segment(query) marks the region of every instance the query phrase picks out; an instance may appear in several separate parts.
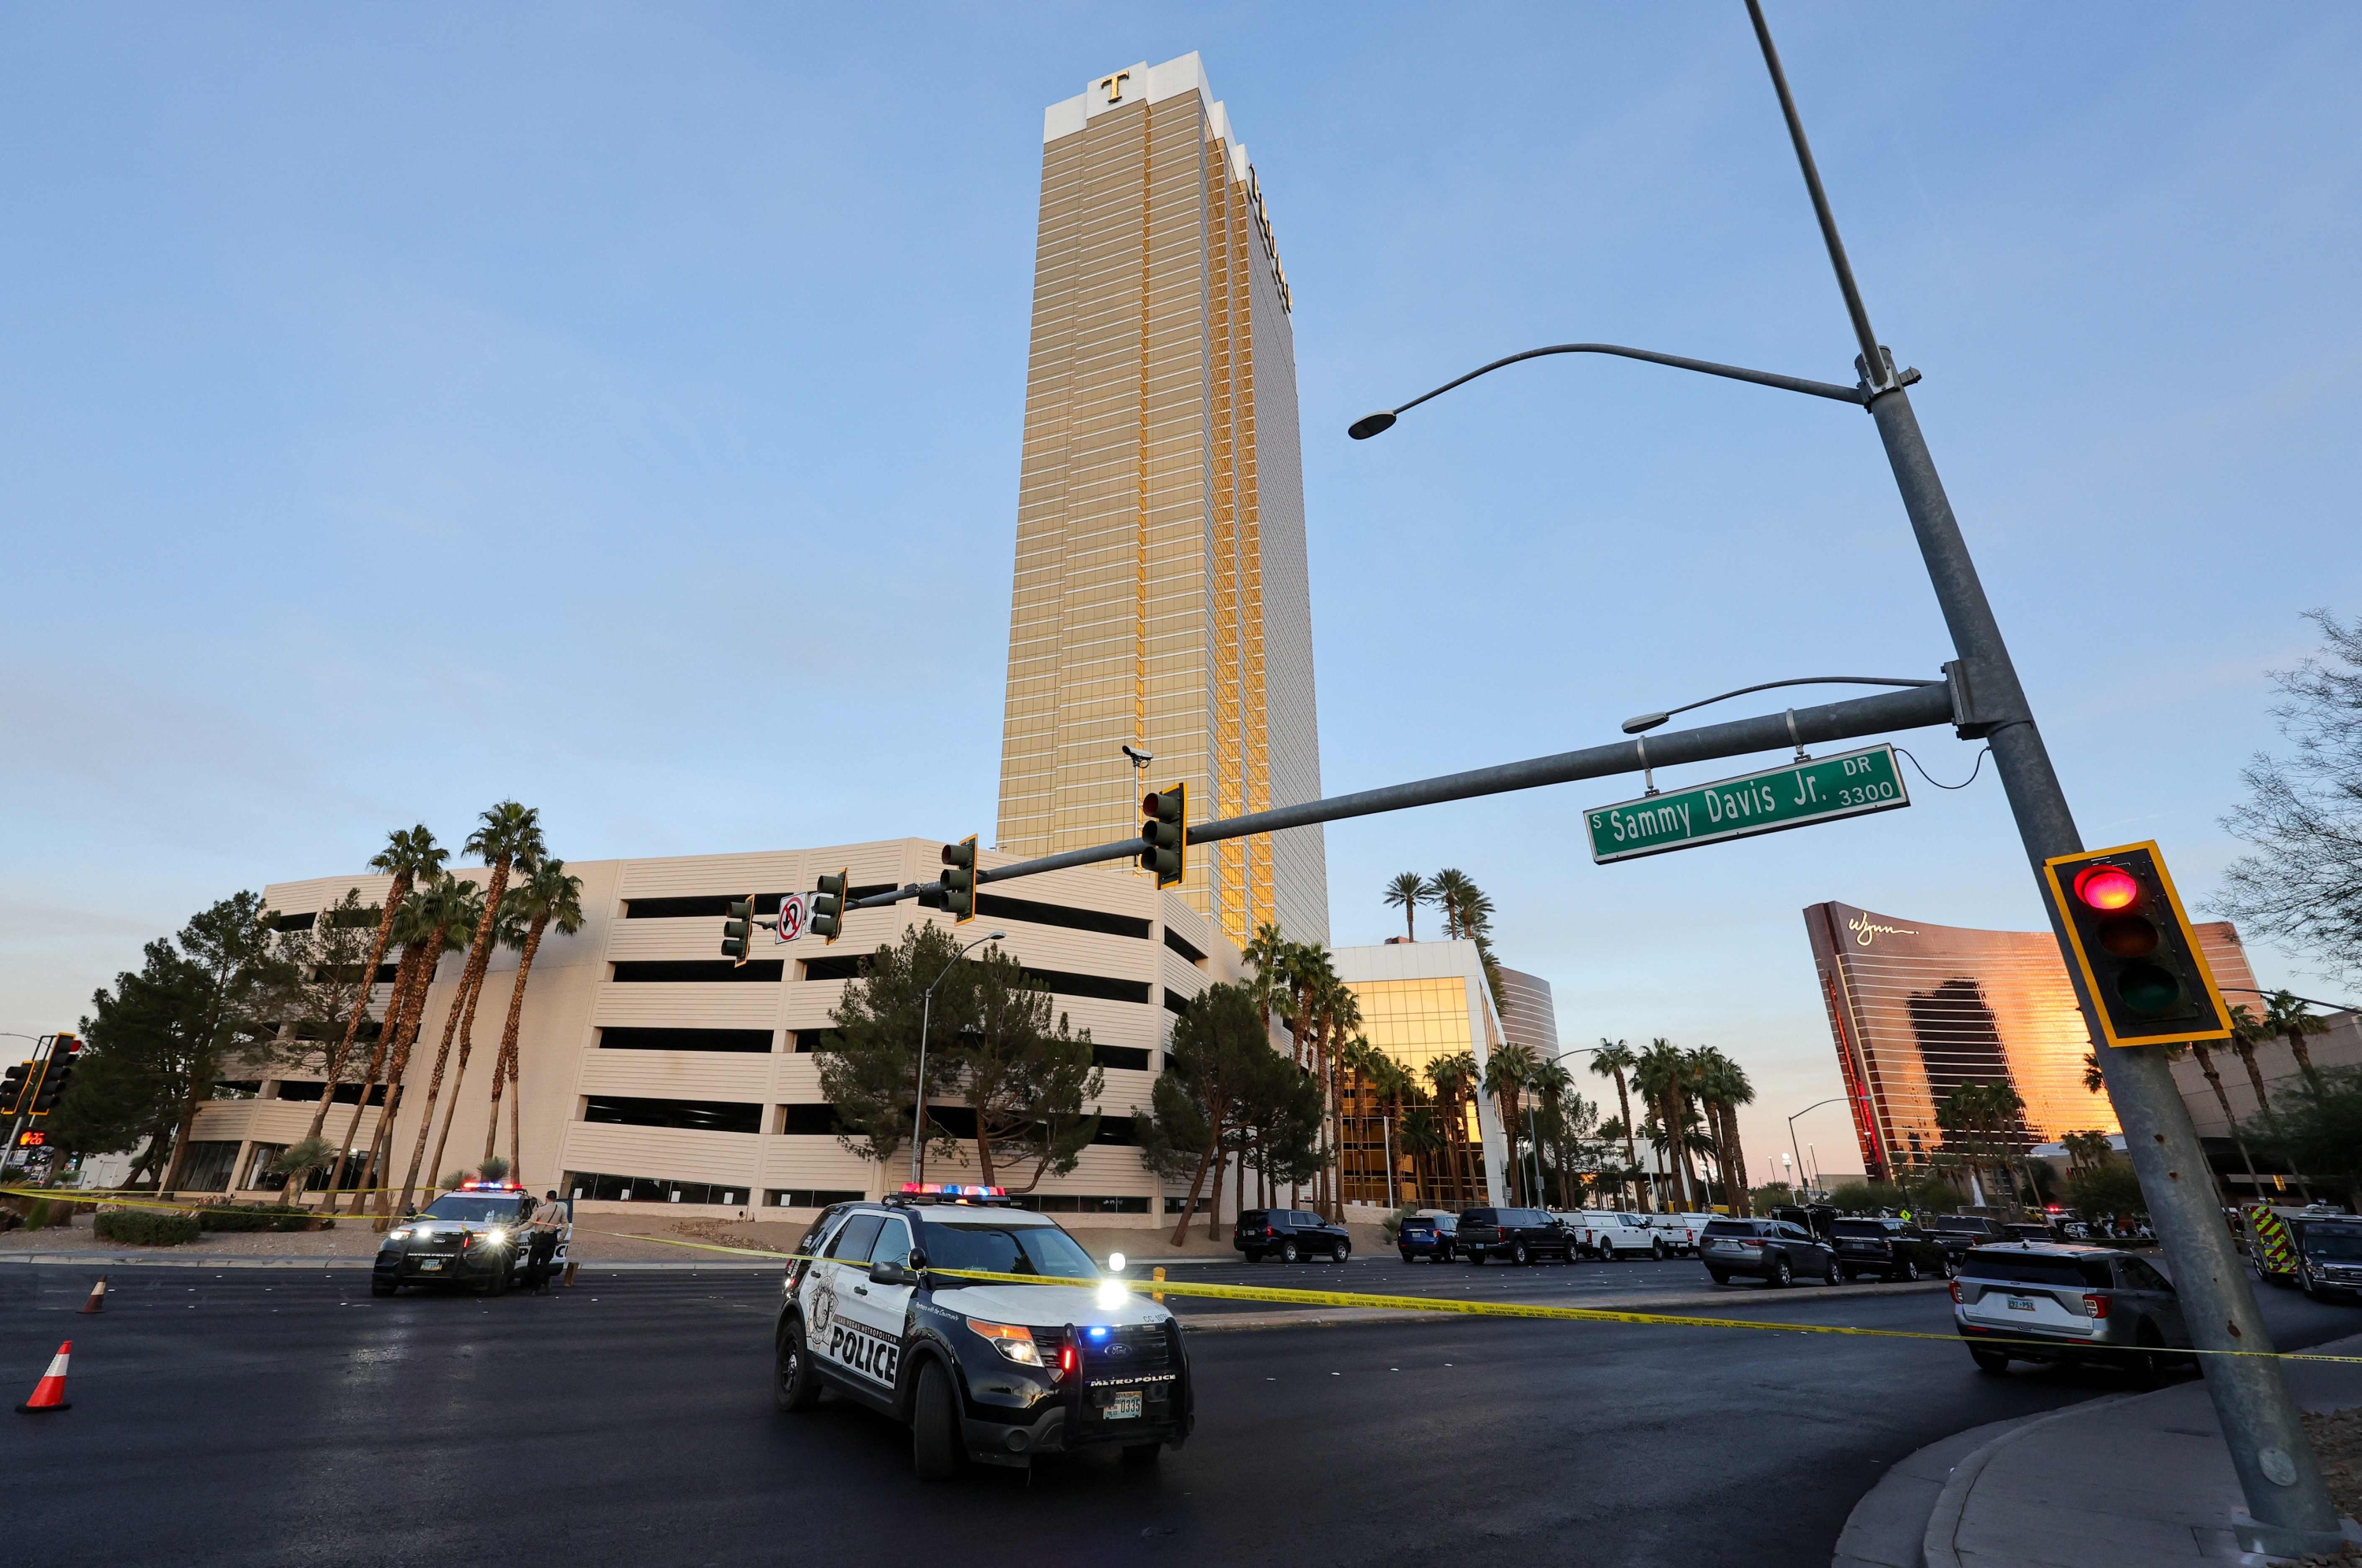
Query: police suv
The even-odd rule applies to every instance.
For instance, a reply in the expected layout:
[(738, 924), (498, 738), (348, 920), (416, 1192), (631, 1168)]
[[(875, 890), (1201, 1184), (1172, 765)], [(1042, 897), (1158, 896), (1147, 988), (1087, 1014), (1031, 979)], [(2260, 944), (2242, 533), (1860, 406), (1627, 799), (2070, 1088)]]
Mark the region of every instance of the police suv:
[[(437, 1197), (422, 1210), (392, 1226), (384, 1238), (373, 1264), (371, 1295), (387, 1297), (404, 1286), (470, 1286), (487, 1295), (502, 1294), (519, 1283), (531, 1283), (533, 1197), (519, 1183), (470, 1180)], [(562, 1270), (567, 1262), (562, 1250), (547, 1268)]]
[[(1073, 1237), (1049, 1218), (1011, 1207), (999, 1188), (928, 1184), (884, 1199), (833, 1205), (816, 1220), (788, 1266), (775, 1335), (774, 1403), (783, 1411), (809, 1410), (826, 1388), (910, 1425), (915, 1470), (922, 1480), (948, 1479), (966, 1461), (1024, 1467), (1038, 1454), (1113, 1447), (1130, 1463), (1153, 1463), (1164, 1446), (1180, 1447), (1193, 1428), (1191, 1375), (1180, 1326), (1168, 1310), (1106, 1278)], [(1038, 1276), (1039, 1285), (960, 1279), (955, 1271)]]

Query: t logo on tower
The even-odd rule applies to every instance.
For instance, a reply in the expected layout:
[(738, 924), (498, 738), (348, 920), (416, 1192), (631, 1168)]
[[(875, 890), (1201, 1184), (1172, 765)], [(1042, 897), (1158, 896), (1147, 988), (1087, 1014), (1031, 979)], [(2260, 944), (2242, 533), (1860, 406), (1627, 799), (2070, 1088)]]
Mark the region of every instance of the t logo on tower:
[[(1193, 821), (1315, 799), (1320, 795), (1301, 469), (1287, 284), (1256, 174), (1193, 53), (1155, 66), (1137, 62), (1046, 110), (997, 845), (1026, 856), (1111, 842), (1137, 832), (1138, 788), (1124, 745), (1154, 754), (1159, 778), (1185, 785)], [(1190, 855), (1181, 893), (1237, 943), (1273, 920), (1295, 941), (1328, 941), (1325, 848), (1318, 827), (1262, 839), (1220, 841)]]

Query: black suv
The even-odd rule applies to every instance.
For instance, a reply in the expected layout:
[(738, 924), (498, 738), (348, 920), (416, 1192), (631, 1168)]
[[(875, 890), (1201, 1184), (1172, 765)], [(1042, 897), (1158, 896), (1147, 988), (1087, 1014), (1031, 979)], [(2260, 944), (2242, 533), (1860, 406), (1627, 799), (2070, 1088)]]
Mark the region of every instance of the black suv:
[(1972, 1247), (2006, 1242), (2014, 1240), (2000, 1222), (1985, 1217), (1952, 1215), (1931, 1217), (1922, 1224), (1957, 1262)]
[(1009, 1207), (997, 1188), (922, 1189), (906, 1197), (832, 1206), (811, 1225), (787, 1267), (775, 1333), (774, 1401), (780, 1411), (808, 1411), (827, 1389), (910, 1426), (914, 1466), (922, 1480), (947, 1480), (966, 1462), (1027, 1467), (1038, 1453), (1116, 1447), (1129, 1463), (1154, 1463), (1162, 1448), (1181, 1446), (1193, 1426), (1192, 1379), (1180, 1324), (1164, 1306), (1107, 1280), (1079, 1243), (1048, 1217)]
[(1327, 1223), (1312, 1211), (1275, 1209), (1245, 1209), (1239, 1216), (1234, 1227), (1232, 1245), (1249, 1263), (1260, 1263), (1265, 1256), (1275, 1256), (1290, 1264), (1305, 1258), (1320, 1257), (1340, 1264), (1347, 1260), (1352, 1251), (1350, 1234), (1344, 1227)]
[(1951, 1277), (1958, 1272), (1958, 1263), (1945, 1245), (1908, 1221), (1889, 1218), (1837, 1218), (1830, 1222), (1831, 1239), (1844, 1279), (1851, 1281), (1874, 1273), (1891, 1280), (1915, 1281), (1923, 1278)]
[(1473, 1208), (1461, 1211), (1453, 1250), (1472, 1264), (1480, 1265), (1496, 1257), (1522, 1266), (1547, 1255), (1567, 1263), (1574, 1262), (1578, 1243), (1574, 1233), (1540, 1209), (1507, 1208)]
[(1828, 1285), (1837, 1285), (1841, 1277), (1837, 1253), (1826, 1243), (1815, 1240), (1810, 1231), (1793, 1222), (1780, 1220), (1717, 1218), (1708, 1222), (1700, 1239), (1700, 1255), (1715, 1284), (1725, 1285), (1735, 1275), (1762, 1278), (1769, 1286), (1788, 1287), (1797, 1277), (1816, 1278)]

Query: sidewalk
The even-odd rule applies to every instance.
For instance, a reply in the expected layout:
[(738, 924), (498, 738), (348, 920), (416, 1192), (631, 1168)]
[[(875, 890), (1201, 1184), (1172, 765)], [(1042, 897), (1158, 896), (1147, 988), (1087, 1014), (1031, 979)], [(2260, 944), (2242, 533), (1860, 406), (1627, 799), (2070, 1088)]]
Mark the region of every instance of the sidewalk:
[[(1899, 1464), (1857, 1507), (1838, 1541), (1832, 1568), (2160, 1568), (2164, 1565), (2247, 1562), (2233, 1532), (2234, 1513), (2245, 1504), (2204, 1386), (2193, 1377), (2151, 1393), (2108, 1395), (2040, 1416), (1973, 1429), (1918, 1452)], [(2287, 1363), (2290, 1388), (2308, 1419), (2333, 1496), (2349, 1518), (2362, 1506), (2362, 1418), (2323, 1422), (2318, 1413), (2362, 1407), (2362, 1366)], [(2314, 1347), (2324, 1354), (2362, 1355), (2362, 1335)], [(2346, 1561), (2362, 1563), (2362, 1552), (2350, 1548)]]

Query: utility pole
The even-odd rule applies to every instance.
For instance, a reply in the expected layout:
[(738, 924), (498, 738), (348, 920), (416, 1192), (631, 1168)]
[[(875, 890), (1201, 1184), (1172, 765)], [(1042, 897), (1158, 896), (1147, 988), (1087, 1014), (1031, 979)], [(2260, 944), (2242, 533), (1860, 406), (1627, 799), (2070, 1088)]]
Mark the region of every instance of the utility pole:
[[(2204, 1378), (2249, 1507), (2235, 1532), (2247, 1549), (2287, 1555), (2338, 1551), (2341, 1529), (2278, 1361), (2269, 1358), (2271, 1342), (2228, 1228), (2214, 1203), (2209, 1165), (2159, 1046), (2108, 1047), (2068, 950), (2059, 911), (2044, 899), (2095, 1045), (2097, 1056), (2197, 1349), (2238, 1353), (2203, 1356)], [(1982, 736), (1990, 745), (2037, 885), (2044, 861), (2084, 847), (1904, 388), (1871, 327), (1760, 5), (1746, 1), (1858, 343), (1866, 396), (1955, 647), (1972, 710), (1958, 715), (1964, 737)]]

